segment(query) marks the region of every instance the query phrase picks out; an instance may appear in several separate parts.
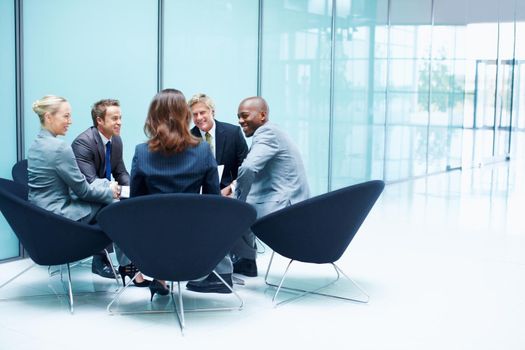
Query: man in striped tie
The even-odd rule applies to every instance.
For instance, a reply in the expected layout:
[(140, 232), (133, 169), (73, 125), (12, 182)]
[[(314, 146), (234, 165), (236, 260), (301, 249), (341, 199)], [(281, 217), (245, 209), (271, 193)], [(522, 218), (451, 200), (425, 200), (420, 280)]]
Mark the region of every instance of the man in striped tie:
[[(215, 119), (215, 105), (212, 99), (207, 94), (199, 93), (193, 96), (188, 102), (195, 126), (191, 130), (192, 134), (198, 138), (201, 138), (210, 145), (210, 149), (216, 160), (218, 165), (224, 165), (222, 176), (219, 180), (221, 190), (229, 185), (237, 176), (238, 170), (245, 158), (248, 152), (248, 148), (244, 137), (239, 126), (219, 121)], [(199, 281), (189, 281), (186, 287), (190, 290), (198, 292), (230, 293), (230, 291), (214, 274), (210, 274), (207, 278)], [(235, 268), (229, 255), (228, 255), (214, 268), (228, 284), (232, 285), (232, 273), (235, 272)]]

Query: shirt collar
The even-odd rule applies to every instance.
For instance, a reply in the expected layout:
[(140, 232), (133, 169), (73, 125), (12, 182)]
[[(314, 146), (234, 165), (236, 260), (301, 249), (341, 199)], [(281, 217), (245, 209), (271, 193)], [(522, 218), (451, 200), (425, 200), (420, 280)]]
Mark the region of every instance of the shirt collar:
[[(216, 124), (215, 119), (212, 127), (208, 132), (212, 137), (213, 140), (215, 140), (216, 128)], [(202, 138), (205, 139), (205, 132), (199, 129), (199, 131), (201, 135)]]
[(110, 139), (106, 138), (97, 128), (97, 130), (101, 138), (104, 145), (106, 145), (108, 141), (111, 141), (111, 137)]

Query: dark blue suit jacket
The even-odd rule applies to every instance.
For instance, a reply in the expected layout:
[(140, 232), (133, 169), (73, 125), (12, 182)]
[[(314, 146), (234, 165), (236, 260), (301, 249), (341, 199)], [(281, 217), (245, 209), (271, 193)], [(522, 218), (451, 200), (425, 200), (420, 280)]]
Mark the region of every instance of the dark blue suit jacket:
[[(217, 164), (224, 165), (223, 175), (220, 181), (220, 185), (221, 189), (229, 185), (233, 180), (237, 178), (238, 172), (238, 168), (240, 167), (248, 152), (248, 148), (240, 127), (238, 126), (222, 122), (215, 120), (215, 154)], [(199, 138), (203, 138), (197, 126), (195, 126), (191, 131), (193, 135)]]
[(147, 143), (143, 143), (136, 146), (135, 152), (132, 163), (131, 174), (130, 196), (132, 197), (149, 194), (164, 193), (198, 193), (202, 185), (202, 194), (220, 194), (217, 166), (216, 162), (210, 149), (206, 142), (200, 142), (197, 146), (191, 147), (180, 153), (176, 153), (169, 155), (165, 155), (159, 152), (151, 152), (148, 148)]

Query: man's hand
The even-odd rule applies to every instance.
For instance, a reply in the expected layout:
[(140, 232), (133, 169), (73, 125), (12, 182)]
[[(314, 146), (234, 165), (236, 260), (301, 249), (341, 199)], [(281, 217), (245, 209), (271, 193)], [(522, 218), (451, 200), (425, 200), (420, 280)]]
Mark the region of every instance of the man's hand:
[(227, 197), (231, 196), (233, 192), (232, 191), (231, 185), (230, 185), (226, 187), (221, 190), (221, 195)]
[(232, 199), (235, 195), (236, 180), (234, 180), (231, 184), (221, 190), (221, 195), (227, 197), (232, 197)]
[(121, 188), (116, 181), (111, 181), (109, 186), (113, 193), (113, 198), (115, 199), (119, 199), (120, 197)]

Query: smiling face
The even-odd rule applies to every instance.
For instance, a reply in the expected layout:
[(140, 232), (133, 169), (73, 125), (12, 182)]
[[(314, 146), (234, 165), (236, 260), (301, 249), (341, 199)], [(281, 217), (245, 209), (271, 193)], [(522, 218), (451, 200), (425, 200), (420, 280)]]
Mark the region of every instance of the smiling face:
[(122, 117), (121, 114), (121, 110), (119, 106), (108, 106), (105, 113), (104, 117), (97, 117), (97, 128), (106, 138), (110, 139), (113, 135), (120, 136), (121, 122)]
[(71, 113), (71, 105), (67, 102), (62, 102), (55, 113), (46, 112), (44, 116), (44, 127), (56, 136), (59, 135), (64, 135), (67, 133), (69, 126), (72, 122)]
[(207, 132), (211, 130), (214, 124), (213, 112), (204, 102), (198, 102), (190, 106), (194, 124), (203, 132)]
[(260, 105), (253, 100), (245, 100), (239, 105), (238, 112), (238, 122), (242, 129), (246, 137), (251, 137), (258, 128), (264, 124), (267, 120), (267, 113), (261, 109)]

